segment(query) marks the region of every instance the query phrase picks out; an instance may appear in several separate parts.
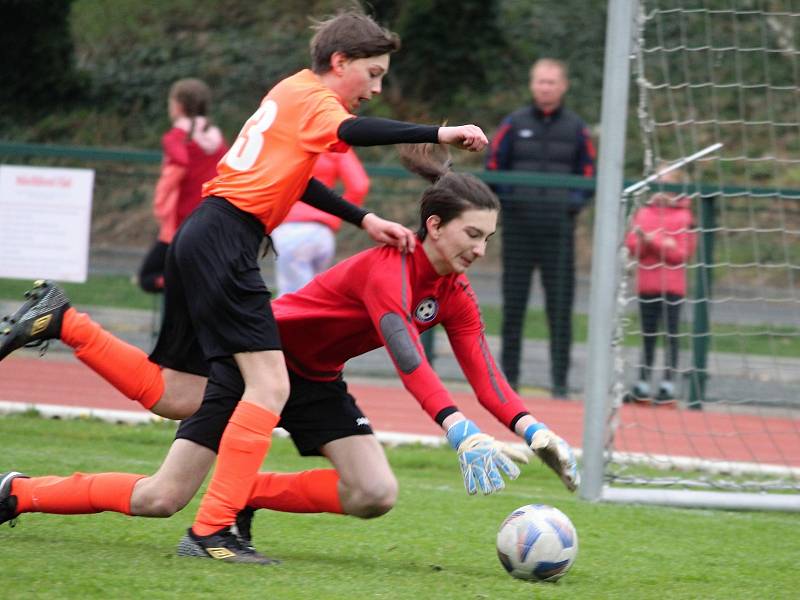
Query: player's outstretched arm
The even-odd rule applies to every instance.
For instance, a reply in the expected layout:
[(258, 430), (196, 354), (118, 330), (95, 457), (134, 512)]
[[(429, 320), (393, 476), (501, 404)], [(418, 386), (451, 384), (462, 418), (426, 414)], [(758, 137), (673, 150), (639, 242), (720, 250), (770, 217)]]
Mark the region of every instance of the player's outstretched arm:
[(513, 460), (521, 460), (527, 463), (527, 458), (523, 454), (508, 446), (481, 432), (475, 423), (465, 418), (459, 413), (455, 413), (444, 422), (451, 422), (447, 428), (447, 438), (451, 445), (457, 452), (466, 490), (472, 496), (479, 490), (488, 495), (505, 487), (501, 472), (511, 479), (516, 479), (521, 472)]
[(477, 125), (446, 126), (442, 127), (422, 125), (375, 117), (355, 117), (343, 121), (338, 130), (338, 137), (346, 143), (352, 146), (368, 146), (410, 143), (442, 143), (452, 145), (462, 149), (473, 151), (479, 151), (484, 149), (488, 143), (487, 137)]
[(544, 423), (536, 422), (526, 427), (524, 434), (525, 440), (533, 452), (549, 467), (558, 475), (568, 490), (575, 491), (580, 481), (576, 460), (573, 451), (568, 443), (552, 431)]

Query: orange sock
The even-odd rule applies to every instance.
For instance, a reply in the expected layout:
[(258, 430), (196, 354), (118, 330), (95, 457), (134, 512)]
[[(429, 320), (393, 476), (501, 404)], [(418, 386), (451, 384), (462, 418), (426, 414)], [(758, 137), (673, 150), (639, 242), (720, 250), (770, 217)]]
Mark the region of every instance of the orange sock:
[(281, 473), (263, 472), (258, 474), (247, 505), (253, 508), (264, 508), (277, 511), (300, 513), (325, 513), (343, 514), (338, 491), (339, 474), (333, 469), (318, 469), (294, 473)]
[(234, 523), (237, 513), (246, 505), (260, 466), (269, 450), (272, 431), (279, 421), (279, 416), (255, 404), (242, 400), (238, 405), (230, 419), (221, 439), (216, 467), (192, 528), (196, 535), (208, 535)]
[(164, 384), (160, 367), (149, 360), (147, 355), (140, 349), (117, 338), (105, 330), (85, 313), (79, 313), (72, 306), (64, 313), (61, 335), (61, 340), (75, 350), (75, 355), (83, 362), (131, 400), (137, 401), (148, 410), (160, 400), (164, 390)]
[(17, 497), (17, 513), (38, 512), (56, 514), (88, 514), (106, 511), (112, 511), (130, 515), (131, 497), (135, 483), (146, 476), (123, 473), (112, 473), (90, 474), (76, 473), (67, 477), (58, 477), (54, 476), (27, 478), (17, 478), (12, 481), (11, 493)]

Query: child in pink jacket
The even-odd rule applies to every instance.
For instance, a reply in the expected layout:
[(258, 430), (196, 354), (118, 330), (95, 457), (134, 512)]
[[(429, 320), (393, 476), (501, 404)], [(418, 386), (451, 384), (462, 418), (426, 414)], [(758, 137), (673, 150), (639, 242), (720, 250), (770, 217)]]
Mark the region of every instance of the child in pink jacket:
[[(638, 380), (625, 400), (650, 401), (651, 395), (650, 382), (652, 375), (656, 341), (662, 331), (660, 327), (662, 321), (666, 327), (665, 354), (665, 370), (658, 392), (654, 399), (655, 403), (673, 403), (675, 398), (674, 377), (678, 367), (679, 345), (678, 337), (680, 313), (687, 291), (686, 265), (695, 250), (696, 236), (693, 230), (693, 217), (688, 196), (663, 191), (656, 193), (634, 213), (625, 243), (632, 257), (638, 258), (637, 273), (637, 288), (643, 337), (643, 357)], [(660, 183), (679, 184), (683, 178), (679, 170), (661, 176)]]

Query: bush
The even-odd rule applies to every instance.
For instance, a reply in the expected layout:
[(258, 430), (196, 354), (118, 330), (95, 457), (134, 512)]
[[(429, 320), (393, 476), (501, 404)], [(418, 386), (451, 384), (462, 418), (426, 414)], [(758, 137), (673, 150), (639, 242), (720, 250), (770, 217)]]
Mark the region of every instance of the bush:
[(13, 112), (30, 113), (45, 108), (52, 109), (54, 103), (63, 104), (72, 102), (81, 96), (84, 81), (75, 69), (73, 43), (69, 26), (71, 0), (0, 0), (0, 54), (3, 58), (0, 64), (0, 105), (6, 113)]

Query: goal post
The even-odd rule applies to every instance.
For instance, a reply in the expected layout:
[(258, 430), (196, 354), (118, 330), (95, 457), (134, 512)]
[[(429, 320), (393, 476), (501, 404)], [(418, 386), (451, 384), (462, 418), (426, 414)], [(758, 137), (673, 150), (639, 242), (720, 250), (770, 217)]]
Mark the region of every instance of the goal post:
[[(789, 0), (766, 3), (742, 2), (641, 0), (637, 2), (609, 2), (591, 287), (581, 495), (586, 500), (729, 509), (800, 510), (800, 135), (800, 112), (795, 101), (800, 79), (800, 14)], [(637, 113), (639, 143), (625, 145), (627, 92), (632, 77)], [(641, 154), (641, 181), (623, 190), (623, 163), (634, 152)], [(680, 226), (664, 215), (679, 202), (692, 217)], [(663, 280), (664, 289), (655, 295), (643, 281)], [(685, 242), (686, 255), (676, 259), (675, 244)], [(665, 184), (667, 169), (682, 176)], [(654, 229), (642, 231), (646, 213)]]
[(590, 295), (590, 310), (588, 328), (588, 358), (586, 370), (583, 454), (581, 496), (588, 500), (601, 499), (605, 458), (605, 423), (608, 418), (613, 366), (609, 351), (613, 337), (614, 296), (616, 272), (616, 250), (621, 209), (620, 192), (622, 188), (627, 113), (619, 108), (628, 105), (630, 57), (636, 2), (625, 0), (610, 0), (607, 17), (601, 112), (601, 143), (599, 147)]

